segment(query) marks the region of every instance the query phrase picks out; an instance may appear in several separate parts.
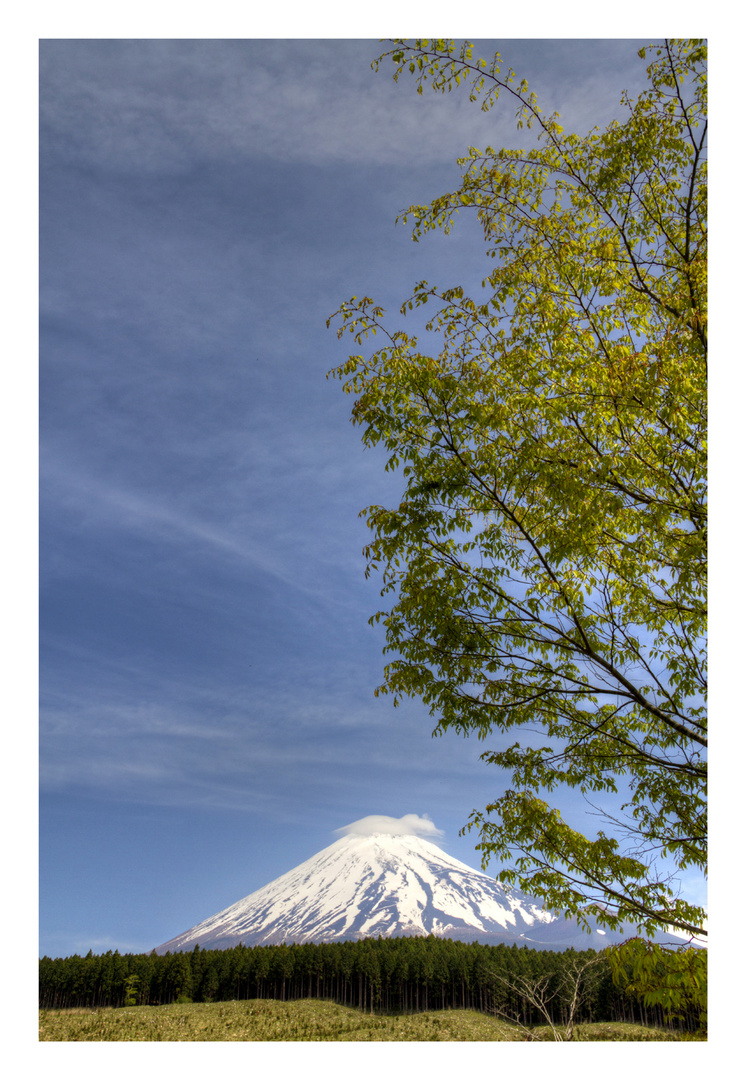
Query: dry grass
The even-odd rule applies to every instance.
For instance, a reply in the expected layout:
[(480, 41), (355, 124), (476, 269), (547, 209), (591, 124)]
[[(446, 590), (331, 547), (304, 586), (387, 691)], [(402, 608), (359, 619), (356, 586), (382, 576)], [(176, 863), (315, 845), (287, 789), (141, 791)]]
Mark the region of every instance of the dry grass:
[[(399, 1016), (371, 1015), (327, 1001), (307, 999), (293, 1002), (266, 1000), (91, 1010), (83, 1009), (40, 1012), (40, 1041), (416, 1041), (522, 1041), (526, 1036), (520, 1029), (504, 1021), (473, 1011), (450, 1010)], [(595, 1024), (579, 1026), (578, 1037), (585, 1040), (639, 1041), (668, 1039), (672, 1036), (635, 1025)], [(537, 1029), (537, 1036), (551, 1038), (551, 1032)]]
[[(659, 1042), (680, 1041), (680, 1036), (672, 1032), (664, 1030), (631, 1023), (611, 1022), (577, 1024), (575, 1028), (574, 1037), (577, 1042), (623, 1041), (628, 1042), (649, 1042), (654, 1041)], [(549, 1041), (553, 1040), (552, 1032), (548, 1026), (534, 1028), (532, 1033), (543, 1041)]]

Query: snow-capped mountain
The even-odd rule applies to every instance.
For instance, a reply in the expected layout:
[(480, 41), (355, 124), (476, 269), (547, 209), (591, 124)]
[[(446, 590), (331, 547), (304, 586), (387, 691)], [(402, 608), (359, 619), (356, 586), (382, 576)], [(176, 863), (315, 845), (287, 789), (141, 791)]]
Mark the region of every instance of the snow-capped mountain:
[(247, 946), (297, 942), (329, 942), (370, 937), (432, 934), (468, 941), (519, 943), (537, 948), (602, 947), (635, 933), (612, 935), (595, 926), (589, 935), (576, 923), (549, 913), (536, 901), (520, 893), (508, 890), (487, 875), (471, 868), (407, 827), (430, 826), (429, 833), (437, 832), (429, 820), (409, 815), (402, 819), (368, 818), (347, 827), (347, 834), (302, 864), (241, 900), (158, 947), (157, 952), (192, 950), (196, 944), (208, 948), (228, 948), (242, 943)]

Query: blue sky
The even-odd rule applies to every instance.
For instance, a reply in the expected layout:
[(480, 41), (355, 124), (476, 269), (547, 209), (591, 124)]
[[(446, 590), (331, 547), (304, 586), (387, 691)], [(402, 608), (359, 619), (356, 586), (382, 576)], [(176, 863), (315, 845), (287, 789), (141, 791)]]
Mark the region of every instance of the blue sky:
[[(383, 629), (366, 624), (379, 601), (376, 579), (365, 581), (361, 508), (398, 499), (401, 481), (383, 472), (383, 455), (363, 450), (340, 385), (324, 376), (348, 354), (325, 320), (351, 294), (367, 294), (394, 310), (420, 277), (445, 285), (480, 279), (485, 262), (474, 225), (464, 218), (449, 237), (431, 236), (415, 245), (395, 217), (409, 203), (428, 200), (457, 184), (456, 158), (470, 145), (520, 145), (510, 104), (485, 115), (462, 94), (417, 96), (413, 84), (369, 67), (382, 48), (376, 40), (43, 40), (40, 52), (40, 954), (149, 950), (285, 872), (335, 839), (334, 830), (367, 815), (430, 815), (451, 853), (476, 867), (475, 838), (457, 836), (469, 813), (500, 793), (506, 780), (478, 760), (490, 743), (429, 736), (434, 723), (421, 705), (372, 696), (382, 674)], [(636, 95), (645, 80), (636, 40), (477, 40), (481, 56), (498, 51), (567, 127), (583, 132), (618, 115), (621, 91)], [(565, 805), (579, 822), (583, 807)]]

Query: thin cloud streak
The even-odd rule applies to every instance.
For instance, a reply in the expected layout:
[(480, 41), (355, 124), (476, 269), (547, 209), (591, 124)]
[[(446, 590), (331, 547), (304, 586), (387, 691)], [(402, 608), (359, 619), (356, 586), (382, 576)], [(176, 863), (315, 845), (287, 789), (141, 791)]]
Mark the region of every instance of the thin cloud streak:
[(45, 471), (45, 482), (53, 491), (55, 501), (68, 507), (84, 507), (89, 530), (95, 518), (98, 528), (113, 531), (124, 529), (137, 532), (155, 541), (178, 547), (187, 539), (215, 549), (257, 569), (288, 587), (313, 599), (327, 603), (332, 599), (327, 589), (307, 584), (305, 579), (288, 573), (271, 553), (268, 547), (255, 540), (247, 542), (245, 536), (238, 536), (232, 531), (201, 520), (187, 513), (136, 492), (119, 488), (93, 476), (73, 476), (71, 471), (53, 463)]

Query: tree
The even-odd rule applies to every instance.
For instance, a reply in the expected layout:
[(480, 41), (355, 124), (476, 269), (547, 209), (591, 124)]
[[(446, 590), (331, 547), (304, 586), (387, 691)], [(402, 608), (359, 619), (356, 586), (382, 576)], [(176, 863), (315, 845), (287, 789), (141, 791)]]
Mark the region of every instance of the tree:
[[(596, 988), (591, 976), (600, 977), (603, 954), (596, 954), (589, 958), (577, 958), (562, 964), (557, 971), (538, 975), (524, 974), (506, 975), (496, 971), (490, 973), (493, 980), (520, 1000), (523, 1006), (539, 1016), (542, 1022), (549, 1026), (554, 1041), (571, 1041), (575, 1038), (576, 1017), (584, 1002)], [(522, 1022), (519, 1009), (510, 1010), (493, 1002), (493, 1012), (517, 1024), (525, 1033), (528, 1041), (540, 1039), (526, 1023)], [(562, 1012), (562, 1020), (558, 1019), (558, 1012)]]
[[(349, 330), (358, 345), (377, 333), (385, 340), (371, 356), (353, 355), (332, 373), (356, 399), (351, 413), (366, 445), (386, 447), (389, 471), (399, 468), (406, 486), (398, 507), (370, 506), (363, 514), (371, 530), (366, 575), (380, 569), (390, 606), (370, 619), (385, 625), (388, 662), (380, 692), (422, 699), (438, 722), (435, 731), (503, 737), (481, 757), (512, 776), (512, 785), (465, 825), (478, 831), (483, 861), (501, 860), (499, 876), (582, 921), (590, 914), (612, 929), (630, 920), (648, 934), (668, 925), (702, 936), (704, 910), (676, 895), (675, 874), (688, 867), (706, 873), (706, 252), (706, 46), (700, 41), (669, 41), (649, 48), (648, 87), (634, 103), (624, 96), (625, 119), (581, 137), (564, 133), (556, 115), (545, 118), (525, 83), (452, 41), (397, 42), (383, 57), (424, 86), (443, 92), (465, 80), (484, 111), (508, 94), (519, 105), (518, 124), (539, 132), (536, 149), (468, 149), (458, 190), (404, 212), (416, 239), (433, 229), (450, 230), (459, 211), (473, 211), (481, 224), (490, 268), (475, 300), (460, 285), (441, 289), (421, 280), (400, 310), (418, 318), (426, 304), (437, 309), (418, 335), (386, 328), (383, 311), (370, 297), (354, 297), (337, 311), (339, 337)], [(560, 784), (577, 789), (607, 819), (598, 834), (586, 836), (547, 801)]]
[(137, 974), (133, 973), (125, 977), (124, 986), (124, 996), (123, 1005), (127, 1007), (137, 1006), (140, 989), (140, 979)]

